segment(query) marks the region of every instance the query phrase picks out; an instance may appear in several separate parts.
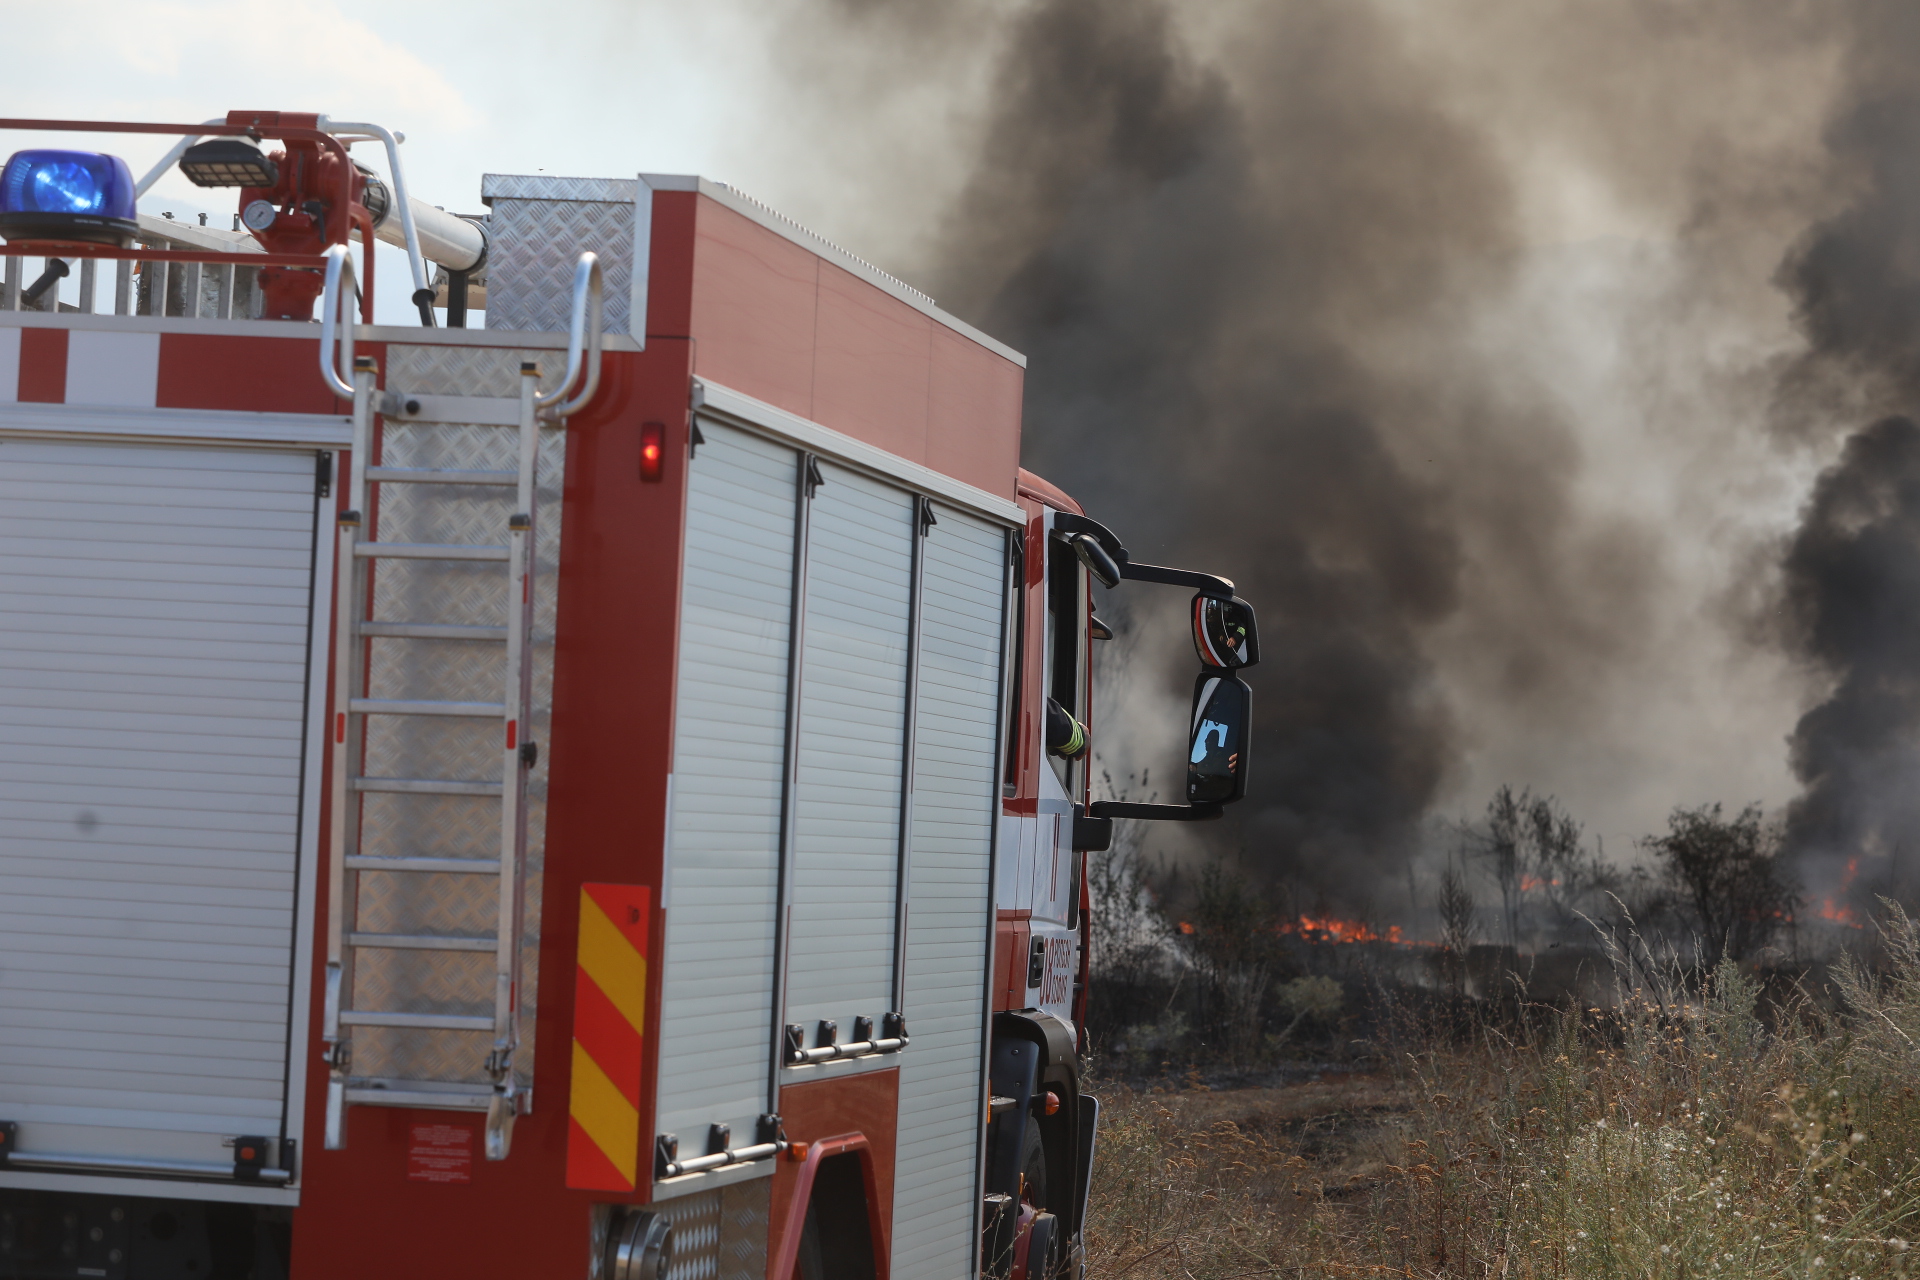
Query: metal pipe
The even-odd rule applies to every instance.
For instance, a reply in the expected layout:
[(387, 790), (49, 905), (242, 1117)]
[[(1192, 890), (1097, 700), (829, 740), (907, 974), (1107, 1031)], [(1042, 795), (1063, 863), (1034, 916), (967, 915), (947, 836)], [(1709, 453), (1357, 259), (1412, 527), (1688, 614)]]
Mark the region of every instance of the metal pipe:
[(775, 1141), (667, 1163), (661, 1172), (669, 1178), (721, 1168), (734, 1164), (750, 1162), (775, 1156), (786, 1150), (790, 1144), (783, 1141)]
[[(471, 270), (484, 259), (488, 247), (485, 233), (478, 224), (451, 214), (415, 198), (408, 198), (402, 206), (410, 212), (419, 251), (426, 259), (453, 271)], [(407, 231), (403, 220), (397, 220), (390, 214), (375, 225), (376, 238), (403, 249), (408, 248)]]
[(789, 1065), (799, 1065), (901, 1051), (911, 1042), (908, 1036), (889, 1038), (824, 1046), (790, 1052), (787, 1059)]

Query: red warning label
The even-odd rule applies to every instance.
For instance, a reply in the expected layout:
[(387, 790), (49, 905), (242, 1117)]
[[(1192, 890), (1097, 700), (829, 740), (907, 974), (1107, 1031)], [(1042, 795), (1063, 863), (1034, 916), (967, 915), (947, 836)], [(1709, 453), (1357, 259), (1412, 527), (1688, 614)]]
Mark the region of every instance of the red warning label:
[(464, 1126), (448, 1124), (419, 1124), (411, 1127), (408, 1178), (412, 1180), (434, 1183), (470, 1183), (473, 1159), (474, 1129)]

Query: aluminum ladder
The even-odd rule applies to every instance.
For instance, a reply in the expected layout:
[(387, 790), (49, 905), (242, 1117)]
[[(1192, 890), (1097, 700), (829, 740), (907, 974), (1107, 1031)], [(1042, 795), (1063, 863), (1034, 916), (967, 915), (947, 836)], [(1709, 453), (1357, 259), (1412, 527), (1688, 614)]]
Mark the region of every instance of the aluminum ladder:
[[(478, 471), (369, 465), (375, 413), (431, 424), (436, 415), (418, 412), (430, 398), (374, 388), (378, 373), (371, 359), (353, 359), (349, 324), (339, 354), (352, 369), (353, 441), (346, 507), (338, 518), (333, 703), (327, 729), (332, 759), (322, 1054), (329, 1068), (324, 1137), (327, 1150), (344, 1147), (347, 1109), (356, 1104), (486, 1111), (484, 1154), (491, 1160), (507, 1158), (514, 1119), (525, 1100), (515, 1081), (527, 838), (527, 783), (538, 750), (527, 734), (533, 677), (531, 649), (536, 512), (535, 487), (541, 425), (562, 421), (590, 401), (598, 388), (601, 354), (601, 272), (595, 255), (583, 252), (576, 267), (566, 375), (552, 393), (539, 393), (540, 366), (522, 363), (518, 399), (460, 398), (460, 419), (518, 426), (518, 466), (516, 471)], [(362, 1007), (355, 997), (355, 956), (375, 949), (490, 953), (494, 960), (491, 1016), (472, 1016)], [(459, 857), (368, 855), (362, 849), (362, 797), (374, 792), (495, 797), (499, 803), (498, 847)], [(499, 563), (506, 577), (507, 616), (501, 626), (478, 626), (415, 618), (373, 619), (369, 572), (382, 559)], [(359, 871), (487, 877), (494, 882), (495, 928), (490, 935), (361, 931), (357, 926)], [(499, 544), (432, 544), (368, 540), (370, 483), (493, 486), (513, 491)], [(500, 780), (364, 775), (366, 722), (373, 717), (455, 717), (496, 723), (500, 736)], [(369, 697), (367, 657), (373, 639), (457, 641), (505, 646), (505, 662), (500, 701), (442, 701)], [(489, 1086), (466, 1080), (366, 1078), (353, 1075), (353, 1035), (356, 1027), (471, 1033)], [(346, 384), (332, 374), (331, 333), (323, 334), (323, 363), (337, 394)], [(330, 263), (325, 322), (329, 329), (337, 306)]]

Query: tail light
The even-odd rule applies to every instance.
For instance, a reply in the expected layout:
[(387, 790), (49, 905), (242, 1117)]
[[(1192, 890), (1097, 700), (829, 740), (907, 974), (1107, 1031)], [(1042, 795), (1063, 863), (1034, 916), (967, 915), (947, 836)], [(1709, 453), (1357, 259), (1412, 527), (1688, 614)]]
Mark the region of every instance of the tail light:
[(663, 477), (665, 424), (654, 422), (649, 422), (642, 425), (640, 452), (640, 479), (645, 482), (659, 482)]

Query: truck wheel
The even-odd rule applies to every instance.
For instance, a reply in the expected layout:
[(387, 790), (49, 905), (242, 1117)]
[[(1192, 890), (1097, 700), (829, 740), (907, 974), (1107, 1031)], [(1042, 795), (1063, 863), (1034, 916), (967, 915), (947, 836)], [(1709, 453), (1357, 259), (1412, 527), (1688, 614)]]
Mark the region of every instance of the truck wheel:
[(1021, 1200), (1042, 1211), (1048, 1207), (1047, 1188), (1047, 1160), (1037, 1121), (1030, 1116), (1024, 1131), (1019, 1167), (1023, 1175)]
[(1035, 1216), (1030, 1226), (1027, 1244), (1025, 1280), (1064, 1280), (1067, 1274), (1062, 1259), (1062, 1242), (1060, 1237), (1059, 1220), (1054, 1214), (1044, 1212)]
[(1047, 1211), (1048, 1189), (1046, 1156), (1037, 1121), (1030, 1117), (1022, 1141), (1023, 1204), (1035, 1210), (1019, 1253), (1022, 1263), (1018, 1280), (1060, 1280), (1066, 1273), (1063, 1266), (1064, 1246), (1057, 1217)]

